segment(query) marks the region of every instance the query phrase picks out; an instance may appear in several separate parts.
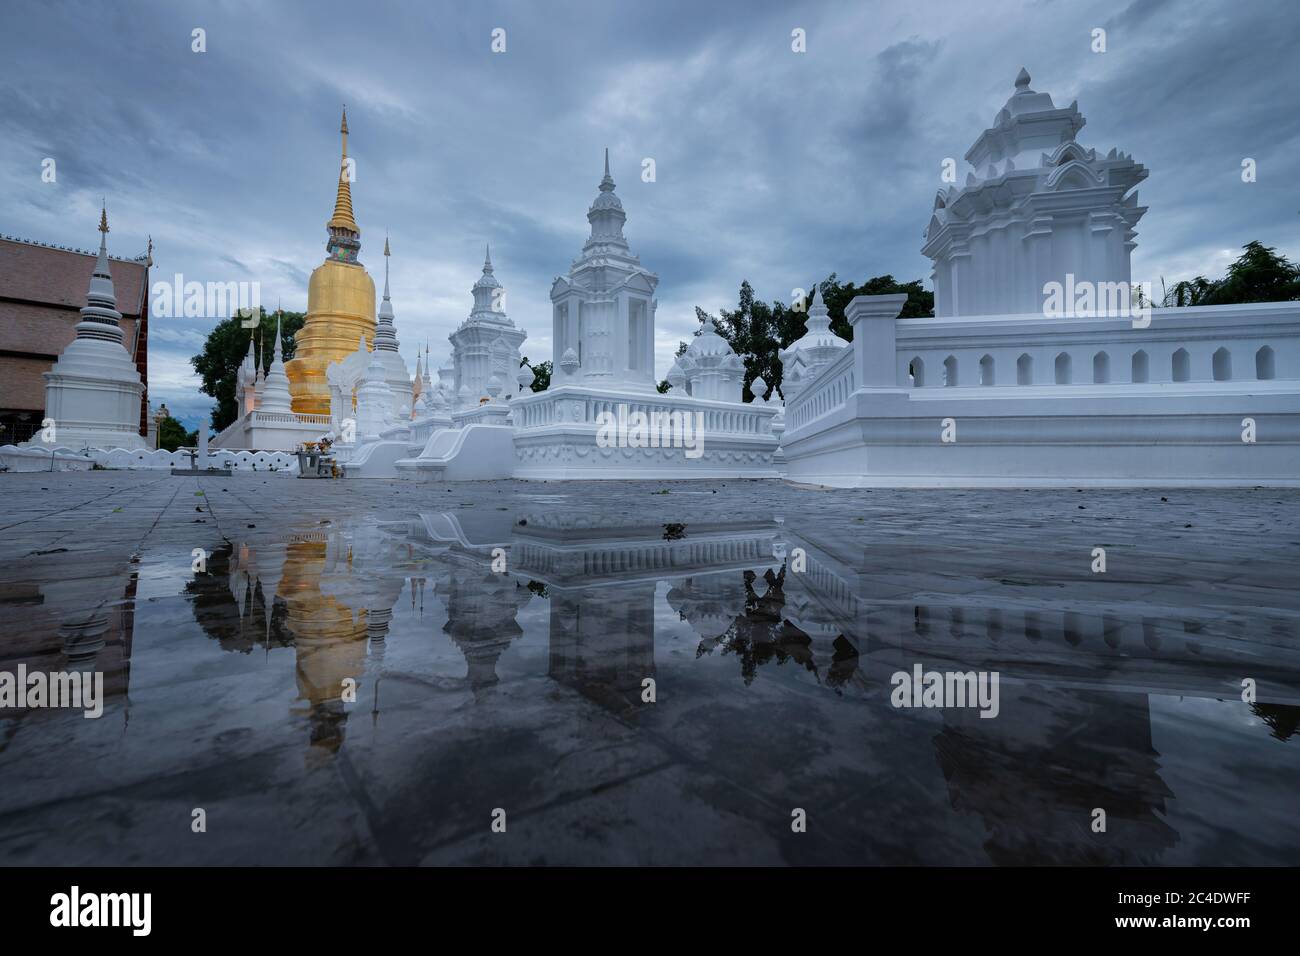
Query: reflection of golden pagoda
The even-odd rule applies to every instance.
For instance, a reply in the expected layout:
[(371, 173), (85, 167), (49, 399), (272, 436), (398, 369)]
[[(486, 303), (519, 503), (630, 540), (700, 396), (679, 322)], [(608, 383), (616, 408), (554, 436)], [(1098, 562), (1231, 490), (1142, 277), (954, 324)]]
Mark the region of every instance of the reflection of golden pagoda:
[(287, 626), (293, 635), (297, 654), (297, 675), (300, 698), (307, 701), (312, 725), (312, 743), (332, 751), (341, 743), (346, 713), (342, 702), (345, 678), (359, 679), (363, 671), (366, 647), (367, 620), (334, 597), (321, 592), (322, 577), (330, 563), (328, 541), (299, 538), (288, 544), (283, 576), (278, 591), (287, 606)]
[(372, 343), (376, 324), (374, 282), (359, 261), (360, 231), (353, 216), (347, 160), (347, 123), (344, 109), (341, 127), (342, 155), (334, 212), (328, 223), (327, 259), (312, 273), (309, 283), (306, 320), (296, 339), (295, 358), (285, 364), (292, 397), (292, 408), (295, 413), (328, 415), (330, 411), (329, 389), (324, 372), (331, 362), (342, 359), (356, 351), (360, 336)]

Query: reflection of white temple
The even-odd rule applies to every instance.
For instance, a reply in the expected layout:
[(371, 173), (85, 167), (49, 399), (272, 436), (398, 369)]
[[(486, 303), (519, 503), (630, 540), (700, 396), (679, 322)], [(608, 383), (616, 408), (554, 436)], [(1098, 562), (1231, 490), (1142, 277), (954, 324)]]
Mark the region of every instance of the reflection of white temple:
[[(637, 701), (643, 679), (654, 676), (656, 586), (664, 579), (690, 581), (695, 574), (718, 580), (721, 591), (731, 587), (727, 606), (739, 612), (744, 610), (744, 571), (773, 567), (774, 523), (757, 521), (737, 524), (691, 523), (680, 529), (670, 525), (620, 524), (594, 520), (583, 515), (527, 515), (524, 523), (516, 525), (511, 554), (515, 573), (544, 583), (550, 602), (550, 676), (586, 694), (597, 696), (602, 703), (621, 709)], [(692, 606), (692, 625), (707, 626)]]
[(497, 683), (497, 662), (503, 652), (523, 633), (515, 617), (532, 596), (516, 575), (492, 570), (496, 553), (510, 548), (512, 517), (501, 512), (424, 513), (405, 521), (384, 523), (382, 533), (411, 545), (423, 557), (435, 557), (436, 563), (424, 565), (423, 574), (433, 581), (435, 594), (446, 610), (447, 618), (442, 630), (464, 655), (467, 667), (466, 680), (476, 692)]
[[(13, 674), (21, 663), (26, 666), (28, 673), (57, 671), (82, 673), (82, 680), (92, 680), (96, 672), (103, 675), (105, 714), (119, 703), (128, 704), (138, 571), (133, 562), (104, 558), (90, 574), (73, 577), (54, 572), (38, 583), (13, 582), (5, 587), (6, 600), (24, 606), (23, 626), (10, 631), (0, 655), (0, 669)], [(15, 715), (23, 711), (0, 711), (0, 717)]]
[[(784, 589), (789, 620), (806, 633), (827, 640), (841, 633), (856, 645), (875, 687), (887, 687), (889, 675), (916, 662), (957, 662), (961, 667), (999, 670), (1003, 684), (1031, 683), (1117, 692), (1137, 691), (1218, 699), (1239, 694), (1242, 667), (1253, 671), (1263, 700), (1300, 704), (1295, 684), (1280, 675), (1300, 673), (1300, 653), (1287, 646), (1276, 620), (1271, 627), (1245, 616), (1229, 627), (1231, 639), (1211, 633), (1224, 627), (1219, 611), (1161, 605), (1154, 593), (1131, 607), (1103, 598), (1079, 598), (1063, 603), (1058, 588), (1049, 582), (1008, 596), (1004, 591), (954, 591), (953, 583), (968, 575), (972, 556), (957, 549), (922, 548), (906, 543), (880, 540), (865, 550), (857, 537), (789, 528), (783, 537), (789, 554), (800, 548), (807, 562), (803, 574), (786, 573)], [(1248, 663), (1261, 653), (1271, 661), (1269, 669)], [(899, 568), (907, 568), (907, 585), (900, 584)]]

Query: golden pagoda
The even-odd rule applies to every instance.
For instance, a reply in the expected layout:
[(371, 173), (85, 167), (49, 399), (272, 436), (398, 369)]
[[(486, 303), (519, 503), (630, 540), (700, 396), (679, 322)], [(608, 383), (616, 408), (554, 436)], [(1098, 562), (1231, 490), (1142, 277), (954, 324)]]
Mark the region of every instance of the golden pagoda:
[(348, 173), (346, 108), (344, 108), (341, 127), (342, 153), (334, 211), (328, 223), (327, 259), (312, 273), (309, 283), (306, 320), (296, 339), (295, 358), (285, 364), (292, 398), (292, 410), (297, 413), (326, 415), (330, 414), (330, 397), (325, 372), (328, 365), (356, 351), (360, 336), (372, 343), (376, 326), (374, 282), (359, 261), (360, 231), (353, 214)]

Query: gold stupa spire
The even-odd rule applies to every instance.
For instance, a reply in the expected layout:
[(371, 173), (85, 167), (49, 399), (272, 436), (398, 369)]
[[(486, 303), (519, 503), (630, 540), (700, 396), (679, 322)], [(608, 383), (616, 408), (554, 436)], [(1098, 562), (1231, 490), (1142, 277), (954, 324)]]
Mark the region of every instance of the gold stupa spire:
[(348, 177), (347, 150), (347, 141), (348, 129), (346, 115), (346, 108), (344, 106), (341, 121), (342, 153), (336, 199), (333, 215), (327, 224), (327, 228), (345, 230), (359, 237), (360, 231), (354, 218)]
[(98, 230), (102, 233), (106, 233), (110, 231), (106, 216), (106, 204), (101, 206), (101, 218)]
[(348, 125), (344, 108), (340, 131), (342, 138), (342, 154), (334, 213), (327, 225), (326, 259), (312, 273), (308, 286), (306, 318), (296, 337), (295, 358), (285, 363), (294, 413), (328, 416), (331, 412), (331, 394), (325, 371), (331, 362), (340, 361), (356, 351), (358, 340), (372, 342), (376, 333), (375, 284), (359, 260), (360, 232), (353, 214), (350, 187), (347, 176), (347, 147)]

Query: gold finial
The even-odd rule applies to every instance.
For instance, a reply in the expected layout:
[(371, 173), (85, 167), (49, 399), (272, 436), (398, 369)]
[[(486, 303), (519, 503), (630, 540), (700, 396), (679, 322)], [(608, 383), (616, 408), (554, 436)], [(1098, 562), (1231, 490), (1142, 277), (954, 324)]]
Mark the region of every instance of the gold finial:
[(327, 224), (327, 228), (346, 230), (359, 237), (360, 231), (353, 214), (348, 174), (347, 137), (348, 132), (346, 116), (346, 107), (344, 106), (341, 126), (342, 146), (342, 157), (337, 188), (336, 203), (333, 215)]
[(101, 218), (98, 229), (101, 233), (106, 233), (110, 231), (106, 216), (106, 206), (102, 206), (101, 211)]

